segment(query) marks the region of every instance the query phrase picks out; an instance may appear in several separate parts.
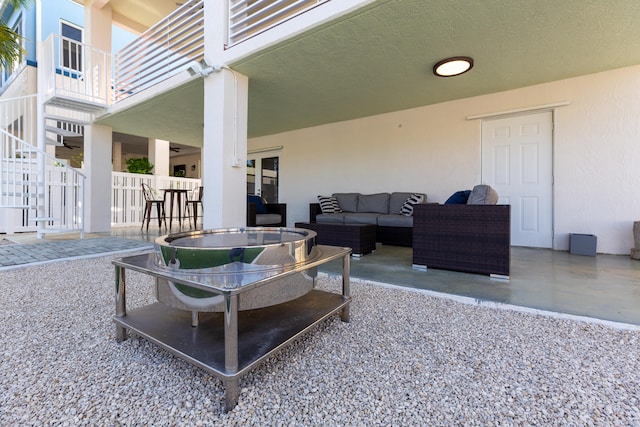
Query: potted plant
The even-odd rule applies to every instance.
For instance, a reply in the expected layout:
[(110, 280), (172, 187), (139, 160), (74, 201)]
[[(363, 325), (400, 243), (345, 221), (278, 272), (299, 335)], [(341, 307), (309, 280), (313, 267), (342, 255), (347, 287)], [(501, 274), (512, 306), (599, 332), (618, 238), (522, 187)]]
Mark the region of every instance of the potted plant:
[(147, 174), (151, 174), (154, 167), (154, 165), (150, 163), (147, 157), (141, 158), (131, 158), (126, 160), (127, 169), (129, 173)]

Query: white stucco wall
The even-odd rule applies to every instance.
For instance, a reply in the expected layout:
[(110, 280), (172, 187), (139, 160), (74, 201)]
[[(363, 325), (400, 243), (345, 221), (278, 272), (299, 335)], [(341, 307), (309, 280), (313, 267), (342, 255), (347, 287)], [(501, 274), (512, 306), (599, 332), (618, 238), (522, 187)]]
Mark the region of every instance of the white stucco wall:
[(315, 201), (318, 194), (352, 191), (366, 193), (400, 191), (427, 192), (429, 201), (442, 202), (456, 190), (471, 188), (480, 181), (481, 120), (467, 120), (468, 116), (493, 113), (566, 101), (571, 104), (556, 109), (554, 115), (554, 249), (567, 250), (569, 233), (586, 233), (598, 235), (598, 253), (628, 254), (633, 245), (632, 222), (640, 219), (640, 66), (636, 66), (504, 92), (268, 136), (249, 140), (249, 150), (281, 145), (280, 200), (288, 204), (288, 224), (308, 219), (308, 204)]

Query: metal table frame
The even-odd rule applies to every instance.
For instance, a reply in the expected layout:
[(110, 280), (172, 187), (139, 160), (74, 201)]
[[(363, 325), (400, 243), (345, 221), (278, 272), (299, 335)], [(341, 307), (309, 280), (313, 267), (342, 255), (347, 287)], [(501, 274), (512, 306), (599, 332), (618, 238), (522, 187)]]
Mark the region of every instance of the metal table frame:
[[(239, 396), (239, 378), (267, 358), (333, 314), (340, 312), (342, 322), (350, 322), (350, 249), (319, 245), (317, 257), (305, 263), (284, 267), (276, 273), (272, 271), (252, 283), (237, 288), (226, 288), (217, 284), (205, 275), (190, 275), (161, 268), (156, 264), (155, 255), (151, 253), (116, 259), (112, 262), (115, 267), (116, 312), (113, 319), (116, 324), (116, 341), (121, 342), (127, 339), (127, 329), (151, 341), (175, 355), (221, 379), (225, 388), (225, 410), (229, 411), (236, 406)], [(127, 312), (126, 305), (126, 269), (139, 272), (224, 296), (224, 313), (202, 313), (197, 326), (192, 328), (192, 320), (197, 313), (172, 308), (158, 302)], [(342, 257), (342, 294), (314, 289), (302, 297), (276, 306), (244, 311), (238, 311), (238, 298), (242, 293), (259, 286), (266, 286), (286, 276), (305, 271)]]

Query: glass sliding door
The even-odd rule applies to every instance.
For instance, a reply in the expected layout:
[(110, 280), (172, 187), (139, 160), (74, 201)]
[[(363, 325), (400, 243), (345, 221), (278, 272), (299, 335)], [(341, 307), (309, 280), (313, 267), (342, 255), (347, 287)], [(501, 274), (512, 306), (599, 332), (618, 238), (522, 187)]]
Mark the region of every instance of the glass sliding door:
[(249, 155), (247, 162), (247, 194), (255, 194), (260, 196), (269, 203), (278, 203), (279, 165), (279, 157), (271, 155), (257, 156), (259, 155)]

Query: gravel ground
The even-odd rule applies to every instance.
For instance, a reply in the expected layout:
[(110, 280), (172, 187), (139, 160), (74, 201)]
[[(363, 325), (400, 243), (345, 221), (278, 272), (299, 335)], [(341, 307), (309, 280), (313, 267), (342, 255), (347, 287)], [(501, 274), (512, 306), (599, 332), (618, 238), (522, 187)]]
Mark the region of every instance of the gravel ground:
[[(133, 337), (118, 345), (115, 341), (112, 257), (107, 257), (22, 268), (0, 273), (0, 426), (82, 425), (101, 426), (137, 425), (376, 426), (526, 425), (565, 426), (640, 426), (640, 331), (472, 305), (352, 280), (351, 324), (344, 324), (335, 316), (240, 379), (240, 404), (228, 414), (223, 411), (223, 384), (216, 378), (176, 358), (143, 339)], [(128, 309), (154, 301), (152, 281), (144, 275), (128, 271)], [(320, 285), (338, 288), (338, 280), (322, 277)]]

